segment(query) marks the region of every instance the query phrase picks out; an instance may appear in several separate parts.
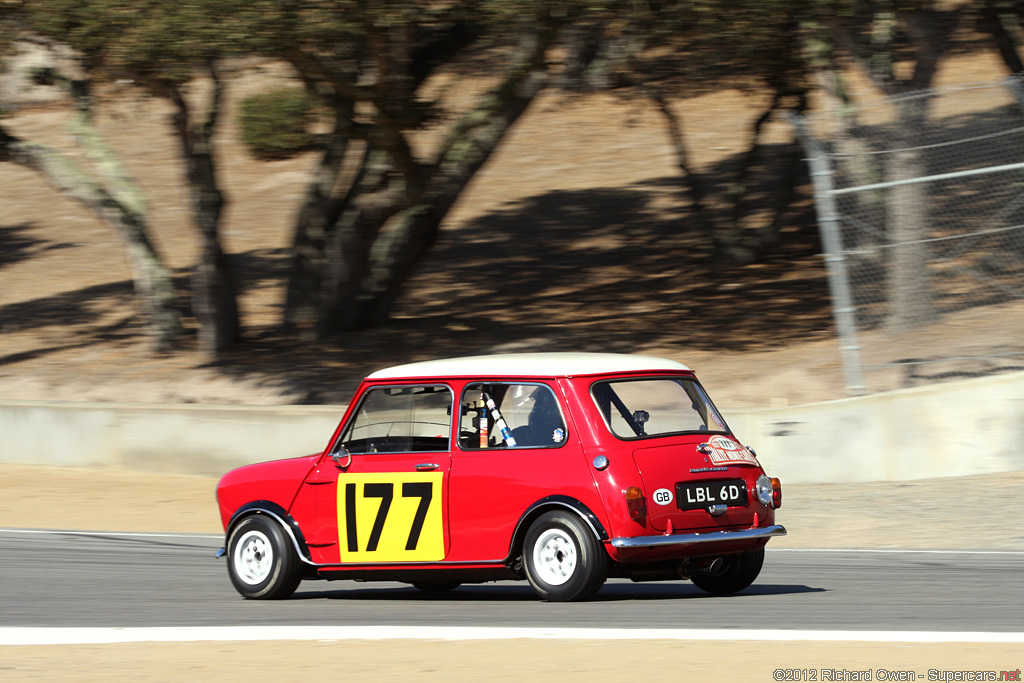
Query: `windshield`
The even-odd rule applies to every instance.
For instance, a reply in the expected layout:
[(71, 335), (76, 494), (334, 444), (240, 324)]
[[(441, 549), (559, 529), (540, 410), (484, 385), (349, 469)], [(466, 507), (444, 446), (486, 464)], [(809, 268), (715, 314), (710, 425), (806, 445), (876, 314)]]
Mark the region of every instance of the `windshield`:
[(676, 378), (659, 378), (604, 381), (592, 385), (592, 395), (607, 425), (615, 436), (625, 439), (631, 439), (681, 433), (729, 433), (729, 429), (700, 385), (695, 380)]

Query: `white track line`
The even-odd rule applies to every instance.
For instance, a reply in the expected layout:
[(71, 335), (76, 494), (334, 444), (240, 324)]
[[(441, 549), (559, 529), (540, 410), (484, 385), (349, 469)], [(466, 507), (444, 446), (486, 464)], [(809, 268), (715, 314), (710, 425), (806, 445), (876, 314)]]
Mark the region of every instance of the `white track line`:
[(91, 537), (131, 537), (154, 538), (178, 538), (201, 539), (210, 539), (223, 540), (223, 535), (173, 533), (112, 532), (71, 530), (14, 529), (0, 528), (0, 533), (36, 535), (71, 535)]
[(935, 549), (851, 549), (839, 548), (835, 549), (825, 548), (774, 548), (770, 547), (766, 549), (771, 553), (786, 552), (829, 553), (862, 553), (885, 554), (950, 554), (973, 555), (1019, 555), (1024, 556), (1024, 551), (1012, 550), (963, 550), (949, 549), (945, 550)]
[(462, 641), (522, 639), (621, 641), (625, 640), (696, 641), (761, 641), (780, 642), (803, 641), (833, 642), (938, 643), (1024, 643), (1024, 633), (982, 632), (756, 630), (746, 629), (665, 629), (551, 628), (509, 627), (504, 628), (395, 626), (226, 626), (218, 627), (65, 628), (0, 628), (0, 646), (102, 644), (153, 642), (213, 642), (399, 640), (429, 640)]

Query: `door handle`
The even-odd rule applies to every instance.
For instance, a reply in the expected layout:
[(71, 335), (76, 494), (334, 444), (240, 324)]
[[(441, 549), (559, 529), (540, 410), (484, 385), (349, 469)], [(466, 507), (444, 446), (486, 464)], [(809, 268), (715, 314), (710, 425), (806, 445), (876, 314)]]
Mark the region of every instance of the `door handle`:
[(436, 463), (422, 463), (414, 466), (417, 471), (427, 471), (436, 470), (440, 465)]

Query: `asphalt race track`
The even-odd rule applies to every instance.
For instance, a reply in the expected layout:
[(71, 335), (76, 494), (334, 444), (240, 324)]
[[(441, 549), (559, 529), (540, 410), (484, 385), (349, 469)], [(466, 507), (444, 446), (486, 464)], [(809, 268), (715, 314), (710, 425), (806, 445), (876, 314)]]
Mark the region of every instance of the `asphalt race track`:
[(558, 604), (540, 602), (525, 582), (465, 586), (438, 597), (399, 583), (304, 582), (292, 599), (275, 602), (242, 600), (230, 585), (224, 561), (213, 557), (222, 540), (209, 535), (117, 534), (0, 530), (0, 627), (98, 627), (284, 625), (382, 625), (425, 626), (800, 629), (1020, 632), (1024, 610), (1024, 552), (772, 550), (770, 544), (764, 568), (756, 584), (734, 597), (711, 597), (687, 582), (634, 583), (616, 580), (608, 583), (593, 602)]

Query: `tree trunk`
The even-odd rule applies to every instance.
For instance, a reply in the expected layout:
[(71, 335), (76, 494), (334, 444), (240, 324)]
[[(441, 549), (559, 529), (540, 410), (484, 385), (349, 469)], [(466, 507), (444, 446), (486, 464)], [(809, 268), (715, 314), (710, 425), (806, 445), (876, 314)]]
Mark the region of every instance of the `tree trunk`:
[(587, 83), (587, 71), (601, 50), (606, 39), (604, 33), (603, 26), (590, 25), (571, 26), (566, 33), (566, 46), (563, 70), (556, 87), (563, 90), (580, 92), (594, 89)]
[(1022, 41), (1020, 21), (1016, 13), (1016, 3), (1009, 0), (985, 0), (982, 10), (982, 27), (991, 33), (1002, 58), (1012, 74), (1018, 74), (1024, 71), (1024, 64), (1017, 49)]
[[(923, 241), (927, 230), (927, 193), (922, 183), (893, 187), (888, 194), (886, 229), (888, 243), (893, 246), (887, 262), (888, 311), (885, 327), (890, 334), (899, 334), (931, 320), (934, 313), (927, 269), (928, 251)], [(855, 43), (841, 22), (837, 23), (837, 37), (847, 46), (876, 87), (890, 97), (930, 88), (946, 41), (938, 14), (933, 10), (901, 10), (895, 14), (904, 29), (915, 59), (914, 70), (909, 78), (898, 79), (893, 66), (896, 48), (893, 15), (879, 13), (876, 35), (884, 32), (886, 41), (869, 54), (858, 54)], [(894, 143), (900, 151), (894, 152), (887, 173), (887, 180), (902, 180), (926, 175), (920, 149), (921, 132), (927, 121), (928, 100), (927, 96), (905, 97), (895, 102), (897, 119), (894, 125), (898, 132)]]
[(327, 258), (318, 318), (317, 337), (324, 339), (356, 328), (358, 310), (356, 304), (360, 286), (369, 268), (370, 251), (380, 231), (388, 219), (409, 206), (404, 183), (392, 173), (389, 155), (381, 150), (371, 148), (359, 178), (346, 202), (346, 207), (339, 221), (329, 236), (326, 252)]
[[(931, 321), (934, 314), (928, 269), (928, 248), (922, 241), (927, 231), (927, 189), (923, 183), (892, 187), (888, 207), (888, 240), (892, 247), (887, 272), (889, 311), (886, 322), (886, 330), (891, 334), (900, 334)], [(889, 169), (889, 180), (903, 180), (927, 176), (920, 150), (915, 149), (918, 132), (925, 124), (926, 98), (916, 98), (899, 103), (901, 133), (896, 142), (902, 149), (894, 154)]]
[[(889, 306), (886, 328), (889, 333), (898, 334), (931, 321), (935, 313), (928, 269), (928, 248), (923, 241), (927, 232), (927, 188), (922, 183), (894, 187), (890, 197), (890, 243), (895, 245), (888, 268)], [(897, 103), (899, 135), (896, 143), (901, 150), (893, 155), (891, 175), (895, 180), (927, 176), (920, 146), (921, 132), (926, 128), (929, 103), (928, 97), (909, 97)], [(917, 91), (931, 87), (941, 54), (941, 46), (944, 39), (940, 31), (936, 15), (930, 11), (901, 13), (910, 42), (913, 46), (916, 62), (911, 78), (904, 84), (908, 91)]]
[[(283, 52), (312, 90), (331, 92), (336, 104), (336, 127), (332, 146), (322, 159), (320, 176), (314, 181), (297, 224), (295, 247), (282, 326), (285, 331), (307, 330), (315, 318), (316, 336), (326, 337), (355, 326), (353, 302), (368, 267), (369, 252), (382, 226), (393, 214), (404, 209), (422, 193), (426, 180), (402, 132), (408, 124), (401, 103), (411, 101), (415, 92), (434, 71), (480, 37), (482, 28), (476, 22), (460, 20), (445, 26), (419, 27), (420, 32), (399, 24), (377, 27), (367, 44), (356, 49), (354, 60), (334, 64), (322, 55), (307, 53), (295, 45)], [(332, 196), (348, 136), (364, 140), (362, 166), (343, 197)], [(375, 92), (376, 124), (357, 126), (351, 121), (355, 100), (366, 97), (371, 90)], [(376, 82), (372, 89), (356, 85), (365, 77)], [(371, 74), (365, 73), (367, 63), (372, 65)], [(373, 53), (372, 58), (363, 53), (366, 49)]]
[(339, 202), (331, 200), (349, 147), (348, 128), (352, 111), (351, 102), (339, 103), (335, 108), (335, 126), (327, 142), (316, 173), (307, 190), (306, 196), (295, 222), (293, 242), (293, 252), (281, 325), (286, 332), (314, 327), (317, 317), (317, 299), (323, 286), (322, 277), (326, 265), (324, 253), (330, 228), (338, 219)]
[(554, 33), (548, 26), (524, 38), (519, 57), (502, 84), (486, 95), (478, 107), (464, 117), (449, 136), (434, 166), (436, 170), (425, 190), (414, 205), (394, 216), (383, 228), (370, 254), (370, 265), (355, 298), (347, 302), (353, 309), (349, 317), (358, 328), (381, 324), (388, 319), (394, 302), (423, 254), (434, 244), (441, 223), (462, 191), (487, 160), (508, 131), (538, 94), (546, 81), (543, 59)]
[(223, 83), (212, 65), (210, 70), (213, 81), (213, 91), (205, 120), (200, 125), (190, 122), (189, 106), (177, 86), (170, 86), (171, 98), (176, 107), (173, 117), (174, 127), (178, 136), (186, 169), (187, 184), (195, 222), (201, 234), (201, 257), (193, 276), (193, 312), (199, 324), (200, 349), (212, 356), (234, 344), (240, 337), (240, 324), (234, 275), (229, 256), (222, 250), (219, 239), (219, 222), (224, 201), (218, 186), (212, 146), (212, 136), (218, 119)]
[[(136, 296), (145, 315), (149, 335), (156, 350), (163, 351), (168, 349), (181, 330), (180, 314), (176, 308), (172, 280), (148, 236), (144, 209), (134, 187), (123, 184), (126, 180), (117, 173), (110, 179), (115, 189), (108, 190), (68, 158), (45, 146), (21, 140), (0, 128), (0, 161), (8, 161), (36, 170), (57, 190), (68, 195), (94, 212), (117, 233), (125, 246), (125, 255), (131, 272)], [(88, 146), (98, 150), (100, 141), (92, 130)], [(113, 157), (106, 155), (112, 164)]]

